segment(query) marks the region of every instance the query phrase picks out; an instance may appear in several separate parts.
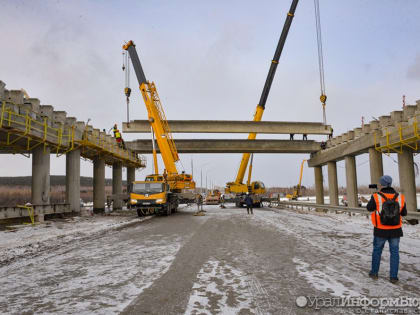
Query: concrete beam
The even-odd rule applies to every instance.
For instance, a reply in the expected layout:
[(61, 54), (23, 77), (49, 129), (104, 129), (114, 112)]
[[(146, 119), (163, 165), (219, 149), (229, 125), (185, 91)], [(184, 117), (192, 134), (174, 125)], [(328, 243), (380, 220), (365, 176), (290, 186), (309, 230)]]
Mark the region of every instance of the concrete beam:
[(417, 106), (415, 105), (408, 105), (403, 108), (403, 119), (404, 121), (408, 121), (409, 118), (414, 115), (417, 108)]
[(357, 155), (362, 153), (366, 153), (369, 148), (374, 147), (375, 142), (373, 134), (368, 134), (360, 137), (352, 141), (347, 143), (343, 143), (333, 147), (331, 149), (325, 150), (320, 151), (313, 155), (311, 159), (308, 162), (308, 166), (312, 167), (320, 165), (324, 165), (330, 161), (337, 161), (344, 160), (345, 156), (352, 155)]
[(2, 81), (0, 79), (0, 100), (4, 100), (5, 96), (5, 88), (6, 84)]
[(66, 202), (70, 204), (70, 208), (72, 212), (80, 212), (80, 153), (80, 149), (76, 149), (66, 153)]
[[(175, 140), (175, 144), (179, 153), (311, 153), (320, 150), (320, 143), (310, 140), (306, 141), (300, 140), (293, 141), (287, 140), (258, 140), (236, 139), (181, 139)], [(130, 142), (125, 142), (128, 148), (138, 153), (145, 154), (152, 154), (152, 145), (151, 140), (145, 140), (137, 140)]]
[[(331, 133), (331, 126), (315, 122), (288, 122), (266, 121), (257, 122), (251, 121), (232, 121), (200, 120), (169, 120), (168, 122), (172, 133), (248, 133), (253, 132), (261, 134), (314, 134), (327, 135)], [(136, 120), (129, 123), (123, 123), (123, 127), (122, 131), (126, 133), (150, 133), (150, 123), (146, 120)]]

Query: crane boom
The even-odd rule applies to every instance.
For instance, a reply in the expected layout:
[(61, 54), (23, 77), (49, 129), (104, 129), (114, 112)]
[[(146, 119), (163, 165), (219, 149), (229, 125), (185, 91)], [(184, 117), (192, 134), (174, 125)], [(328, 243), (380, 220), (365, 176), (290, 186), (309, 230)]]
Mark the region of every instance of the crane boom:
[(133, 41), (130, 41), (122, 47), (127, 50), (130, 56), (144, 101), (148, 112), (148, 119), (155, 135), (157, 143), (161, 153), (162, 158), (169, 176), (174, 175), (179, 175), (175, 164), (179, 159), (178, 153), (171, 134), (168, 123), (155, 86), (154, 82), (150, 83), (147, 81), (142, 67)]
[[(285, 21), (279, 41), (273, 57), (260, 99), (255, 112), (254, 116), (253, 121), (261, 121), (267, 100), (277, 67), (285, 42), (287, 38), (290, 27), (293, 19), (296, 8), (299, 0), (293, 0)], [(235, 184), (242, 184), (246, 170), (250, 157), (250, 153), (244, 153), (241, 162), (237, 175), (235, 182)], [(254, 140), (256, 137), (256, 133), (250, 133), (248, 137), (249, 140)]]

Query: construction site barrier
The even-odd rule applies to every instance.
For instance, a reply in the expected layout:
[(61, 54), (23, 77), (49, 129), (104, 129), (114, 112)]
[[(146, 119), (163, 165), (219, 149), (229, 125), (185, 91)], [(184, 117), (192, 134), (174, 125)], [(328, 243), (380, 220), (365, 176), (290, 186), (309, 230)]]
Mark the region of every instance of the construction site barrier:
[(0, 207), (0, 220), (17, 218), (30, 217), (31, 219), (39, 215), (43, 215), (61, 213), (71, 213), (70, 204), (50, 204), (48, 205), (31, 205), (32, 209), (32, 213), (28, 212), (28, 206), (24, 206), (8, 207), (6, 206)]
[[(303, 209), (305, 208), (309, 210), (314, 209), (318, 209), (332, 211), (339, 211), (351, 213), (358, 213), (364, 215), (370, 215), (370, 212), (366, 208), (358, 207), (335, 206), (331, 205), (325, 205), (310, 203), (303, 202), (285, 201), (280, 201), (276, 203), (278, 207), (297, 209)], [(409, 219), (415, 219), (420, 220), (420, 212), (408, 212), (404, 218)]]
[(35, 223), (35, 220), (34, 209), (32, 205), (17, 205), (18, 208), (22, 208), (27, 209), (29, 217), (30, 217), (32, 225), (36, 224)]

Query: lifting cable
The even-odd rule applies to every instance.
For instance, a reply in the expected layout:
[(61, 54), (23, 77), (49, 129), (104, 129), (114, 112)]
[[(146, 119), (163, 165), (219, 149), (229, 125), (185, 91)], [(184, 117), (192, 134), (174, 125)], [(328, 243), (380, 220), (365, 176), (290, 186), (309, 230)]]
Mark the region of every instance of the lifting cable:
[(319, 0), (314, 0), (315, 14), (316, 29), (317, 41), (318, 59), (319, 71), (320, 83), (321, 93), (320, 100), (322, 104), (323, 116), (323, 123), (325, 126), (326, 122), (326, 109), (325, 111), (327, 97), (326, 95), (325, 88), (324, 69), (323, 54), (322, 41), (321, 30), (320, 13), (319, 4)]
[(129, 124), (129, 98), (131, 94), (130, 81), (130, 58), (127, 52), (128, 51), (123, 51), (123, 62), (122, 69), (125, 73), (125, 85), (124, 92), (126, 96), (127, 110), (127, 124)]

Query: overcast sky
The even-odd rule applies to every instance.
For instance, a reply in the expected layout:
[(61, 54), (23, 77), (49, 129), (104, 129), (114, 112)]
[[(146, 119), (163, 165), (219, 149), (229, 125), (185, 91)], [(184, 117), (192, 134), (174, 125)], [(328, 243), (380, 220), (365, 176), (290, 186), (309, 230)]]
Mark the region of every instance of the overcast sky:
[[(25, 89), (30, 95), (81, 120), (91, 119), (94, 127), (108, 129), (116, 122), (120, 125), (126, 118), (121, 46), (131, 38), (136, 44), (147, 78), (156, 83), (168, 119), (199, 119), (250, 120), (260, 96), (268, 70), (291, 0), (263, 1), (157, 1), (96, 1), (0, 0), (0, 20), (1, 38), (0, 79), (6, 83), (8, 89)], [(401, 108), (404, 93), (409, 104), (420, 98), (420, 1), (414, 0), (320, 0), (325, 62), (325, 72), (327, 95), (327, 120), (337, 135), (359, 126), (363, 115), (367, 121)], [(300, 0), (267, 102), (263, 120), (288, 121), (322, 121), (321, 113), (313, 0)], [(265, 182), (267, 186), (289, 186), (297, 184), (300, 161), (309, 156), (292, 154), (283, 155), (261, 154), (254, 157), (253, 179)], [(181, 159), (186, 171), (190, 173), (193, 158), (195, 179), (200, 185), (200, 170), (212, 181), (219, 185), (234, 180), (241, 154), (182, 154)], [(0, 159), (1, 169), (0, 176), (22, 176), (31, 174), (31, 160), (21, 156), (3, 155)], [(145, 119), (147, 114), (132, 72), (132, 88), (131, 119)], [(369, 184), (368, 155), (357, 156), (359, 184)], [(65, 157), (51, 157), (51, 175), (65, 174)], [(396, 158), (384, 156), (384, 170), (398, 181)], [(246, 135), (186, 135), (174, 134), (175, 138), (246, 138)], [(313, 170), (305, 168), (303, 185), (313, 186)], [(82, 176), (93, 176), (92, 163), (82, 161)], [(339, 185), (345, 185), (344, 162), (338, 164)], [(138, 179), (151, 172), (152, 158), (148, 156), (148, 169), (135, 173)], [(125, 139), (150, 138), (150, 135), (124, 135)], [(258, 135), (258, 139), (287, 137), (279, 136)], [(324, 182), (327, 183), (327, 171), (324, 167)], [(111, 169), (107, 168), (107, 177), (111, 176)]]

